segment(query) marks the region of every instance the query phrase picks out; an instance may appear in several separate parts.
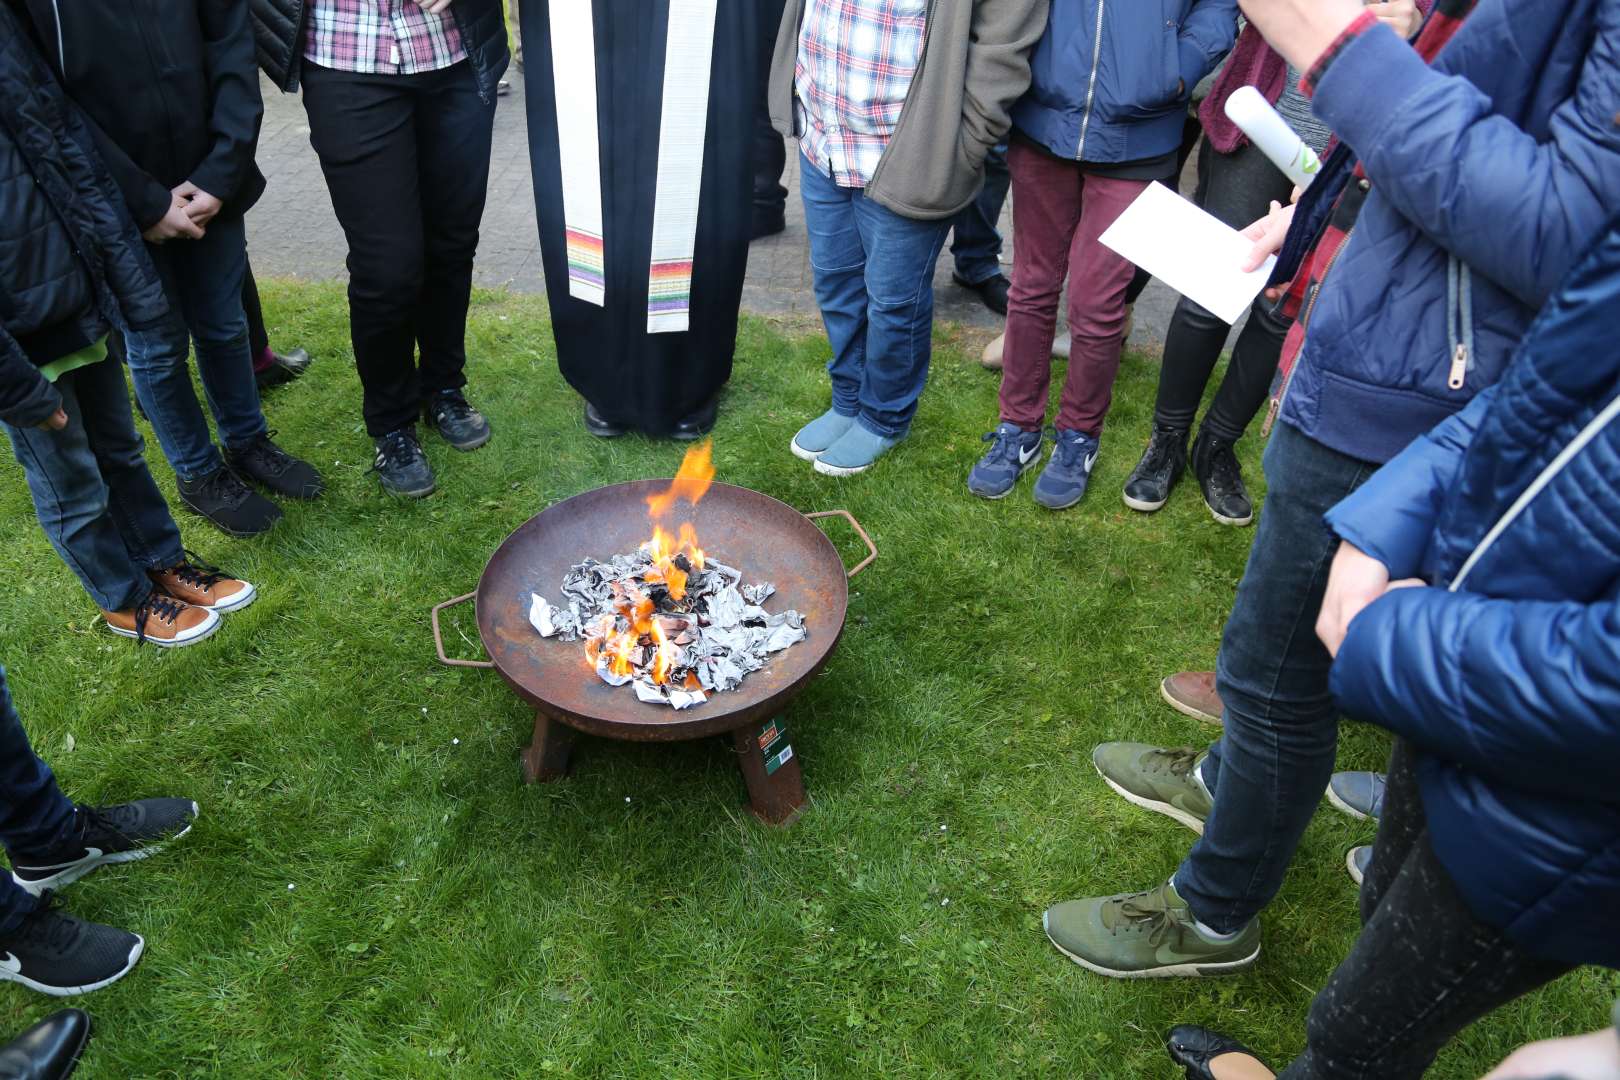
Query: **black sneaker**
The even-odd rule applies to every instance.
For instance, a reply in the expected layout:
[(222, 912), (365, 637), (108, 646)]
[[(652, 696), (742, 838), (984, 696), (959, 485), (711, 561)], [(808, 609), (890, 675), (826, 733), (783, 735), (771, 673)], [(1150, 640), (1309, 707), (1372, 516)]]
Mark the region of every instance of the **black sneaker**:
[(980, 282), (970, 282), (959, 274), (953, 273), (953, 280), (957, 285), (977, 293), (987, 308), (998, 315), (1006, 316), (1008, 308), (1008, 297), (1010, 290), (1010, 281), (1005, 275), (998, 273)]
[(424, 418), (453, 448), (463, 451), (475, 450), (488, 442), (491, 436), (491, 428), (486, 418), (469, 404), (459, 390), (447, 390), (434, 393), (424, 406)]
[(222, 465), (215, 472), (192, 481), (178, 480), (177, 487), (181, 502), (185, 508), (207, 520), (227, 535), (239, 538), (258, 536), (271, 528), (283, 517), (282, 512), (276, 505), (247, 486), (228, 465)]
[(47, 896), (36, 910), (28, 915), (17, 929), (0, 937), (0, 980), (13, 981), (56, 998), (98, 990), (118, 980), (134, 968), (144, 949), (144, 940), (138, 935), (116, 928), (84, 921), (56, 910), (53, 898)]
[(324, 482), (314, 467), (282, 450), (273, 440), (274, 431), (261, 435), (245, 447), (225, 450), (225, 460), (238, 475), (284, 498), (307, 500), (319, 497), (324, 492)]
[(1187, 432), (1155, 425), (1149, 444), (1125, 485), (1123, 499), (1128, 508), (1142, 512), (1154, 512), (1163, 507), (1185, 469), (1187, 452)]
[(157, 798), (99, 808), (84, 806), (76, 807), (75, 832), (66, 848), (42, 857), (13, 859), (13, 880), (22, 888), (37, 897), (78, 880), (100, 866), (141, 860), (160, 852), (167, 843), (187, 835), (199, 813), (196, 802), (182, 798)]
[(376, 457), (371, 470), (376, 472), (384, 489), (390, 493), (417, 499), (431, 494), (437, 489), (434, 474), (416, 437), (414, 427), (406, 427), (389, 433), (375, 440)]
[(1200, 484), (1206, 504), (1216, 521), (1224, 525), (1245, 526), (1253, 521), (1253, 508), (1242, 479), (1241, 468), (1231, 442), (1217, 438), (1201, 430), (1191, 449), (1191, 466)]
[(264, 369), (255, 371), (255, 379), (258, 389), (263, 392), (291, 382), (302, 376), (312, 363), (311, 355), (303, 348), (296, 348), (284, 354), (271, 351), (271, 363)]

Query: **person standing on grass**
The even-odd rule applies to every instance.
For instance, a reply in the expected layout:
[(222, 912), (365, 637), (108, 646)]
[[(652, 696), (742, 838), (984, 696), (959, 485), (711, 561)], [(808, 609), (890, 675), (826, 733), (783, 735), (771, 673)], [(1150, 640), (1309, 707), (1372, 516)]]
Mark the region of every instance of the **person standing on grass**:
[(1136, 269), (1098, 238), (1151, 182), (1165, 176), (1177, 158), (1191, 92), (1230, 49), (1236, 33), (1236, 0), (1182, 0), (1168, 4), (1108, 4), (1106, 0), (1054, 0), (1046, 32), (1034, 53), (1031, 90), (1014, 107), (1009, 159), (1015, 204), (1013, 276), (1003, 354), (999, 425), (985, 438), (991, 448), (969, 473), (968, 491), (983, 498), (1002, 499), (1041, 458), (1057, 312), (1066, 277), (1069, 281), (1070, 357), (1052, 455), (1034, 487), (1035, 501), (1053, 510), (1072, 507), (1083, 498), (1100, 446), (1100, 438), (1121, 356), (1127, 293)]
[(1331, 158), (1294, 212), (1308, 235), (1347, 189), (1363, 200), (1356, 223), (1303, 315), (1303, 341), (1266, 454), (1267, 504), (1220, 648), (1219, 689), (1225, 708), (1223, 736), (1207, 750), (1112, 742), (1096, 748), (1092, 762), (1116, 793), (1192, 827), (1201, 836), (1172, 878), (1139, 892), (1058, 903), (1044, 916), (1047, 933), (1058, 950), (1092, 971), (1119, 977), (1216, 974), (1248, 967), (1260, 956), (1260, 913), (1276, 894), (1335, 765), (1338, 711), (1329, 687), (1330, 654), (1310, 633), (1339, 547), (1322, 525), (1323, 515), (1417, 437), (1497, 380), (1533, 317), (1620, 200), (1620, 0), (1562, 0), (1530, 6), (1493, 0), (1440, 0), (1413, 47), (1357, 0), (1242, 0), (1243, 10), (1282, 57), (1303, 72), (1315, 113), (1361, 156), (1358, 168), (1347, 150)]
[[(1185, 296), (1176, 305), (1166, 334), (1150, 443), (1124, 487), (1124, 503), (1134, 511), (1153, 512), (1162, 508), (1189, 463), (1209, 512), (1221, 524), (1244, 527), (1253, 521), (1253, 508), (1234, 448), (1268, 396), (1290, 320), (1275, 311), (1270, 298), (1257, 297), (1196, 440), (1191, 437), (1194, 419), (1232, 327)], [(1198, 112), (1205, 133), (1199, 153), (1195, 203), (1232, 228), (1243, 229), (1267, 217), (1270, 205), (1290, 203), (1293, 184), (1225, 114), (1225, 103), (1239, 87), (1256, 85), (1312, 151), (1322, 154), (1333, 135), (1316, 117), (1298, 84), (1301, 74), (1271, 49), (1252, 24), (1245, 28), (1227, 64)], [(1371, 10), (1408, 40), (1416, 33), (1432, 0), (1394, 0), (1370, 5)]]
[(823, 474), (841, 476), (864, 472), (907, 435), (926, 381), (931, 353), (934, 267), (953, 218), (979, 196), (984, 182), (984, 161), (1009, 130), (1009, 109), (1029, 84), (1029, 53), (1046, 21), (1047, 0), (977, 0), (950, 4), (927, 0), (793, 0), (781, 25), (771, 76), (771, 114), (779, 132), (799, 138), (801, 183), (817, 297), (834, 356), (828, 366), (832, 387), (832, 408), (796, 433), (791, 451)]
[(11, 873), (0, 874), (0, 981), (12, 981), (49, 996), (71, 996), (104, 988), (127, 975), (141, 958), (145, 939), (128, 931), (75, 918), (60, 909), (56, 892), (105, 865), (143, 860), (190, 831), (198, 815), (197, 803), (187, 798), (157, 798), (100, 808), (73, 804), (62, 792), (49, 766), (34, 753), (11, 699), (4, 668), (0, 668), (0, 838), (11, 864)]
[(113, 180), (99, 157), (89, 125), (64, 94), (27, 31), (9, 7), (0, 3), (0, 420), (27, 480), (41, 526), (116, 633), (165, 646), (189, 645), (215, 632), (222, 613), (253, 601), (254, 588), (194, 562), (146, 464), (121, 367), (108, 356), (108, 337), (115, 329), (137, 332), (161, 325), (170, 314), (163, 285)]
[[(1620, 226), (1607, 231), (1536, 320), (1504, 379), (1400, 453), (1325, 517), (1337, 550), (1315, 630), (1332, 662), (1331, 690), (1347, 714), (1389, 730), (1397, 739), (1375, 848), (1360, 892), (1363, 932), (1311, 1005), (1305, 1051), (1281, 1075), (1289, 1080), (1420, 1078), (1446, 1043), (1479, 1018), (1586, 963), (1620, 969), (1620, 579), (1620, 355), (1611, 341), (1620, 294)], [(1171, 1052), (1214, 1041), (1182, 1028), (1170, 1036)]]
[[(244, 481), (287, 499), (312, 499), (324, 489), (314, 468), (286, 453), (272, 439), (259, 402), (241, 299), (246, 255), (243, 216), (265, 187), (253, 159), (262, 114), (247, 10), (234, 0), (173, 0), (163, 3), (77, 4), (24, 0), (63, 86), (90, 117), (104, 158), (145, 238), (168, 294), (171, 316), (156, 327), (130, 330), (125, 340), (135, 390), (177, 477), (181, 503), (232, 537), (258, 535), (280, 520), (281, 510)], [(198, 369), (224, 448), (216, 448), (193, 386), (188, 356), (195, 341)]]
[(491, 439), (491, 425), (466, 399), (466, 329), (475, 256), (487, 190), (497, 84), (510, 59), (501, 0), (250, 0), (259, 29), (259, 62), (273, 83), (286, 93), (302, 85), (312, 145), (319, 157), (334, 209), (347, 237), (351, 343), (362, 386), (364, 423), (377, 451), (373, 467), (385, 492), (406, 497), (426, 497), (436, 489), (435, 475), (416, 437), (419, 416), (456, 450), (473, 451)]

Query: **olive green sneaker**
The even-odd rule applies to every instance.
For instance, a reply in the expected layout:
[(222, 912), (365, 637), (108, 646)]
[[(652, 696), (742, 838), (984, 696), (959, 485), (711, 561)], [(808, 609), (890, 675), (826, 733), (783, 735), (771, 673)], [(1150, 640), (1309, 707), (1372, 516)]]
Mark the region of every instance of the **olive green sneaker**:
[(1169, 882), (1147, 892), (1067, 901), (1047, 910), (1042, 923), (1051, 942), (1074, 962), (1095, 973), (1116, 978), (1151, 978), (1219, 975), (1238, 971), (1254, 964), (1260, 953), (1260, 928), (1258, 919), (1230, 938), (1213, 940), (1200, 930), (1190, 910)]
[(1113, 790), (1133, 804), (1166, 815), (1202, 835), (1213, 799), (1196, 772), (1208, 752), (1192, 748), (1163, 749), (1140, 743), (1116, 742), (1099, 745), (1093, 753), (1093, 762), (1100, 775)]

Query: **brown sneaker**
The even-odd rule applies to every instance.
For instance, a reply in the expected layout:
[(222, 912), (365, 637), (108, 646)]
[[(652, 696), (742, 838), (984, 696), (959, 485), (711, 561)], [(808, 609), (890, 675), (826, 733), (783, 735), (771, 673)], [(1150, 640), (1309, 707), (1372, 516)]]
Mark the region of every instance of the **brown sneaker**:
[(1170, 675), (1161, 682), (1161, 694), (1166, 702), (1177, 711), (1207, 723), (1221, 724), (1224, 710), (1223, 703), (1216, 688), (1216, 673), (1205, 671), (1199, 672), (1185, 671)]
[(102, 611), (103, 618), (111, 631), (122, 636), (135, 638), (139, 644), (148, 642), (161, 647), (181, 647), (197, 643), (212, 635), (219, 627), (221, 620), (217, 613), (187, 604), (155, 590), (142, 604), (135, 608), (117, 612)]
[(256, 597), (256, 588), (246, 581), (230, 577), (218, 569), (203, 563), (187, 551), (183, 560), (174, 566), (149, 572), (150, 579), (168, 595), (188, 605), (221, 614), (237, 611), (251, 604)]

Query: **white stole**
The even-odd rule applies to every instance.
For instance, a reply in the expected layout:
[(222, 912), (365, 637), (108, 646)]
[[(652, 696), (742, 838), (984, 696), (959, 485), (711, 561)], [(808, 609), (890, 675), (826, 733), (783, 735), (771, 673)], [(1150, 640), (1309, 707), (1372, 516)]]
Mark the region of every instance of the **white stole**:
[[(649, 263), (647, 328), (649, 333), (683, 332), (689, 330), (692, 269), (702, 178), (717, 0), (670, 0), (664, 72), (653, 225)], [(605, 265), (593, 10), (593, 0), (551, 0), (549, 5), (570, 295), (598, 306), (605, 305)]]

